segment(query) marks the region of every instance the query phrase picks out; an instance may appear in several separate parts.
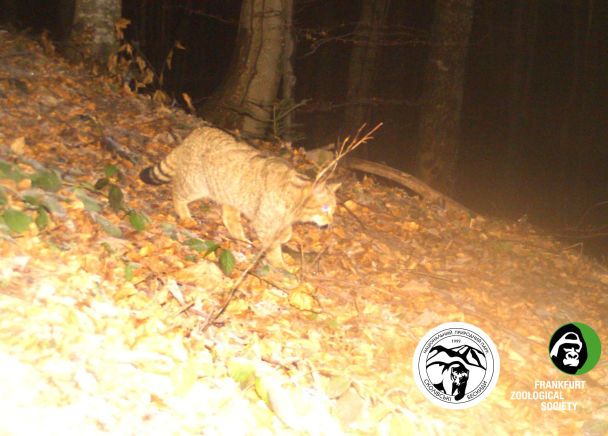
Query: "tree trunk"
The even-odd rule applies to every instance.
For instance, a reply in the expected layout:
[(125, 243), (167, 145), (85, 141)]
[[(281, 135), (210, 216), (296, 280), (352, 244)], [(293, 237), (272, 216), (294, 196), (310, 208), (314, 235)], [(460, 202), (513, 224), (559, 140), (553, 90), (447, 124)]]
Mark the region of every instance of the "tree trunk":
[(285, 12), (286, 0), (243, 0), (239, 25), (235, 55), (230, 69), (224, 82), (217, 91), (205, 104), (202, 111), (205, 118), (214, 124), (231, 129), (239, 130), (247, 136), (263, 137), (272, 121), (273, 107), (276, 103), (280, 84), (286, 31)]
[(105, 64), (109, 56), (117, 47), (114, 25), (121, 15), (121, 0), (76, 0), (75, 4), (73, 25), (70, 36), (70, 51), (67, 55), (75, 60), (83, 59), (101, 64)]
[(509, 70), (509, 82), (507, 132), (507, 149), (506, 158), (503, 164), (505, 180), (510, 186), (510, 192), (517, 193), (522, 189), (521, 183), (527, 157), (525, 142), (529, 135), (527, 130), (530, 114), (530, 91), (532, 76), (532, 68), (535, 55), (535, 45), (538, 22), (538, 0), (518, 0), (515, 5), (511, 27), (511, 38)]
[(370, 122), (371, 100), (378, 57), (380, 49), (380, 42), (382, 35), (382, 29), (385, 24), (390, 0), (362, 0), (360, 18), (355, 30), (355, 40), (351, 55), (348, 74), (347, 105), (344, 116), (343, 129), (346, 135), (354, 134), (363, 123)]
[(558, 189), (555, 193), (555, 204), (560, 204), (559, 225), (565, 225), (576, 217), (568, 215), (584, 209), (583, 199), (580, 193), (586, 191), (581, 182), (582, 166), (581, 162), (586, 144), (582, 143), (579, 130), (579, 126), (584, 122), (582, 110), (584, 105), (582, 98), (582, 89), (585, 78), (585, 48), (588, 20), (588, 13), (582, 0), (576, 0), (570, 3), (573, 10), (572, 23), (574, 31), (573, 38), (568, 38), (562, 50), (571, 52), (571, 71), (568, 85), (564, 92), (561, 117), (559, 124), (559, 141), (556, 148), (561, 158), (558, 169), (559, 174)]
[(435, 17), (431, 32), (431, 46), (425, 74), (425, 82), (421, 108), (419, 132), (419, 150), (417, 158), (417, 169), (421, 179), (438, 190), (449, 193), (453, 190), (458, 152), (465, 66), (473, 14), (473, 0), (437, 0), (436, 5)]
[(74, 16), (75, 0), (58, 0), (57, 5), (58, 10), (57, 15), (58, 24), (55, 31), (58, 39), (64, 43), (69, 41), (70, 35), (74, 20)]
[(295, 105), (295, 91), (296, 77), (293, 68), (293, 56), (295, 49), (295, 44), (293, 28), (293, 0), (285, 0), (284, 20), (285, 22), (285, 40), (282, 61), (282, 72), (281, 93), (282, 107), (284, 111), (288, 111), (284, 115), (280, 114), (283, 118), (280, 120), (275, 119), (275, 123), (278, 121), (280, 126), (280, 131), (275, 130), (275, 135), (281, 134), (286, 139), (290, 140), (293, 134), (293, 117), (294, 113), (292, 109)]
[(0, 22), (15, 25), (17, 18), (17, 0), (3, 0), (0, 4)]

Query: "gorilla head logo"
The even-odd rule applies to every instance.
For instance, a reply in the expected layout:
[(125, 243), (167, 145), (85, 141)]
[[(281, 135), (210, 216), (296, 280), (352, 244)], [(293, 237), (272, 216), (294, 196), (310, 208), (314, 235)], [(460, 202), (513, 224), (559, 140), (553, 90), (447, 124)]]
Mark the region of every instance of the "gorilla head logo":
[(567, 324), (558, 329), (554, 334), (551, 339), (549, 347), (550, 351), (550, 356), (553, 362), (560, 370), (569, 374), (574, 374), (583, 366), (587, 359), (588, 354), (586, 345), (583, 339), (583, 335), (578, 327), (572, 324)]

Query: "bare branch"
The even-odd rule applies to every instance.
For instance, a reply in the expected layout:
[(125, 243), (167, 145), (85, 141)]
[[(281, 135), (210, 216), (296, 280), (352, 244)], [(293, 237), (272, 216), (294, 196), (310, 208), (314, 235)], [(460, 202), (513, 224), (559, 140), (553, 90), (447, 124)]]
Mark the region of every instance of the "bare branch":
[(361, 145), (367, 142), (373, 138), (372, 134), (381, 127), (383, 123), (380, 122), (373, 128), (366, 133), (362, 134), (367, 124), (363, 124), (358, 130), (353, 138), (348, 137), (344, 139), (337, 150), (335, 158), (324, 166), (321, 169), (317, 175), (315, 181), (316, 184), (322, 183), (328, 179), (335, 170), (339, 161), (344, 158), (347, 154), (351, 153)]

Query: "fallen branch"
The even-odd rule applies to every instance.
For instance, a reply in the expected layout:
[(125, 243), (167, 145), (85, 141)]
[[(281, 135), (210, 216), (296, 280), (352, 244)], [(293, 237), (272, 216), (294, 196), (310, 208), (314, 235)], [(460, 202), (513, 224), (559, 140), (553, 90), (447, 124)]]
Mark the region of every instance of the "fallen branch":
[(421, 180), (407, 173), (398, 170), (386, 165), (362, 159), (350, 157), (343, 160), (342, 165), (349, 169), (363, 172), (378, 176), (392, 181), (418, 194), (425, 200), (431, 202), (440, 202), (453, 211), (473, 217), (477, 214), (449, 197), (432, 188)]

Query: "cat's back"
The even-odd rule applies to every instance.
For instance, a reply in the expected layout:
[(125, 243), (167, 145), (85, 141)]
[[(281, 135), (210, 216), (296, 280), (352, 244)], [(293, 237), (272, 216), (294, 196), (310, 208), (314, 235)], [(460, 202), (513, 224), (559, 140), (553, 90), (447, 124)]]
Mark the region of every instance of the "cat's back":
[(240, 155), (257, 153), (255, 149), (249, 145), (239, 140), (227, 132), (217, 128), (209, 127), (202, 127), (192, 131), (181, 144), (173, 152), (179, 154), (181, 158), (191, 158), (195, 159), (202, 158), (207, 158), (211, 156), (223, 156), (224, 159), (234, 157), (235, 153)]
[(194, 189), (204, 191), (207, 196), (220, 203), (233, 205), (246, 214), (251, 215), (258, 205), (253, 203), (264, 193), (280, 199), (284, 197), (290, 189), (294, 178), (299, 179), (295, 170), (283, 159), (265, 154), (247, 143), (220, 129), (211, 127), (202, 127), (194, 130), (173, 153), (172, 160), (179, 162), (174, 181), (185, 189)]

